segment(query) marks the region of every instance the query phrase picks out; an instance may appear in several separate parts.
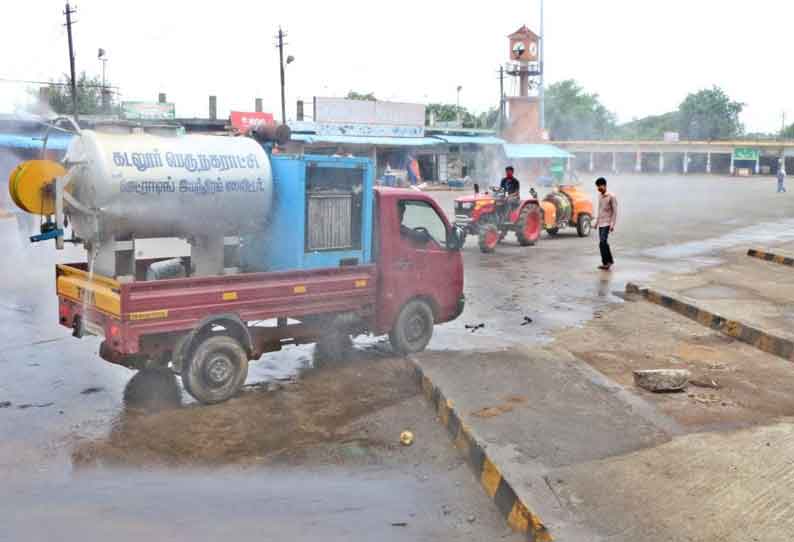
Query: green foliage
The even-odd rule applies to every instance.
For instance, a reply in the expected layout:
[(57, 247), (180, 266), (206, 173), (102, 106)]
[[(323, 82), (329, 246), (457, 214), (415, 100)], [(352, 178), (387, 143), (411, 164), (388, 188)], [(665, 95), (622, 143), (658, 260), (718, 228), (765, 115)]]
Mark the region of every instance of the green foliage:
[(598, 139), (610, 137), (614, 133), (616, 121), (616, 116), (602, 104), (597, 94), (586, 93), (582, 87), (574, 80), (566, 80), (550, 85), (546, 91), (546, 125), (552, 140), (591, 139)]
[(446, 123), (457, 122), (459, 113), (464, 128), (475, 128), (478, 124), (477, 117), (464, 108), (451, 104), (432, 103), (426, 106), (426, 123), (428, 123), (432, 113), (437, 123)]
[[(101, 79), (97, 77), (90, 77), (83, 71), (77, 80), (78, 113), (83, 114), (102, 114), (102, 89)], [(54, 113), (71, 115), (73, 111), (71, 84), (71, 78), (67, 75), (63, 75), (62, 84), (49, 84), (49, 104)]]
[(373, 92), (365, 93), (360, 93), (352, 90), (347, 93), (346, 99), (354, 100), (373, 101), (378, 101)]
[(682, 138), (692, 140), (706, 140), (729, 139), (742, 135), (743, 127), (739, 120), (739, 116), (743, 109), (745, 104), (731, 100), (721, 88), (715, 86), (710, 89), (705, 89), (689, 94), (679, 107), (679, 131)]
[(794, 124), (792, 124), (788, 126), (782, 131), (781, 136), (785, 139), (794, 139)]
[(641, 140), (657, 140), (662, 139), (665, 132), (677, 132), (679, 128), (679, 123), (678, 112), (670, 112), (663, 114), (644, 117), (618, 126), (615, 136), (618, 139)]

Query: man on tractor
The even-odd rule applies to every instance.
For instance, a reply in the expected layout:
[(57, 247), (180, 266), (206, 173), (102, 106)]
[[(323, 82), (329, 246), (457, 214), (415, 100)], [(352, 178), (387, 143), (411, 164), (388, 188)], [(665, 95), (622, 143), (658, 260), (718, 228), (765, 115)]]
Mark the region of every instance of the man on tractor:
[(505, 169), (505, 177), (501, 180), (500, 187), (504, 193), (506, 198), (506, 202), (508, 207), (507, 212), (511, 212), (520, 202), (520, 182), (514, 175), (514, 170), (513, 166), (507, 166)]

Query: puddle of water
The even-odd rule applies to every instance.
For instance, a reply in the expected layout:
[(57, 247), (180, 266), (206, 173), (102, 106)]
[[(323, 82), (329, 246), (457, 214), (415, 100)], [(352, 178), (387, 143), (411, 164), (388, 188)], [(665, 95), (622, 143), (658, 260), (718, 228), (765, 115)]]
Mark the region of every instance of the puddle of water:
[(742, 245), (755, 244), (780, 243), (794, 240), (794, 218), (773, 223), (767, 222), (739, 229), (719, 237), (673, 245), (666, 245), (645, 250), (639, 252), (639, 255), (662, 259), (681, 259), (706, 254), (713, 254), (720, 251)]

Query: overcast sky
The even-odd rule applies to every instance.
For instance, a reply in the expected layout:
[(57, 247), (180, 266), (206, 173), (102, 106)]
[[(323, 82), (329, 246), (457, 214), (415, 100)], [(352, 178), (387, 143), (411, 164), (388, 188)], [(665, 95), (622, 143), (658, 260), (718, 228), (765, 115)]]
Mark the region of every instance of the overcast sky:
[[(119, 87), (123, 99), (155, 100), (159, 91), (166, 92), (180, 117), (207, 116), (207, 95), (216, 94), (221, 117), (231, 110), (253, 110), (254, 97), (263, 97), (266, 111), (280, 112), (278, 58), (274, 37), (280, 23), (288, 33), (287, 52), (297, 58), (287, 69), (287, 117), (294, 116), (295, 99), (316, 96), (343, 96), (350, 90), (375, 93), (379, 99), (415, 102), (455, 102), (457, 85), (462, 85), (461, 105), (480, 112), (498, 103), (497, 67), (508, 59), (507, 35), (523, 24), (539, 29), (539, 0), (438, 1), (257, 1), (79, 0), (74, 33), (78, 69), (99, 75), (98, 47), (108, 50), (107, 76), (111, 84)], [(598, 0), (546, 0), (546, 82), (574, 78), (600, 98), (622, 121), (675, 109), (688, 92), (715, 85), (722, 86), (732, 98), (747, 103), (742, 119), (749, 131), (778, 131), (784, 109), (794, 123), (794, 72), (786, 61), (793, 48), (794, 3), (789, 0)], [(0, 9), (0, 79), (48, 80), (69, 70), (62, 0), (4, 0)], [(25, 98), (25, 85), (0, 82), (0, 110), (10, 111)], [(514, 82), (507, 82), (509, 94), (516, 88)]]

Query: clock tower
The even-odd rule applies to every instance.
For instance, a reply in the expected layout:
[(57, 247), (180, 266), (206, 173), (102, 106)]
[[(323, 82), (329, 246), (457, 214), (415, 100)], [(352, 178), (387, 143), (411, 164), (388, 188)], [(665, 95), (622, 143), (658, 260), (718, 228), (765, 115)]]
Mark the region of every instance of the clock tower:
[(539, 100), (534, 92), (538, 87), (538, 80), (543, 68), (540, 63), (540, 37), (525, 26), (521, 26), (518, 30), (508, 36), (509, 43), (508, 60), (506, 67), (507, 74), (518, 78), (518, 96), (512, 96), (506, 97), (508, 109), (508, 124), (503, 135), (510, 141), (514, 143), (525, 143), (536, 142), (545, 138), (540, 127)]

